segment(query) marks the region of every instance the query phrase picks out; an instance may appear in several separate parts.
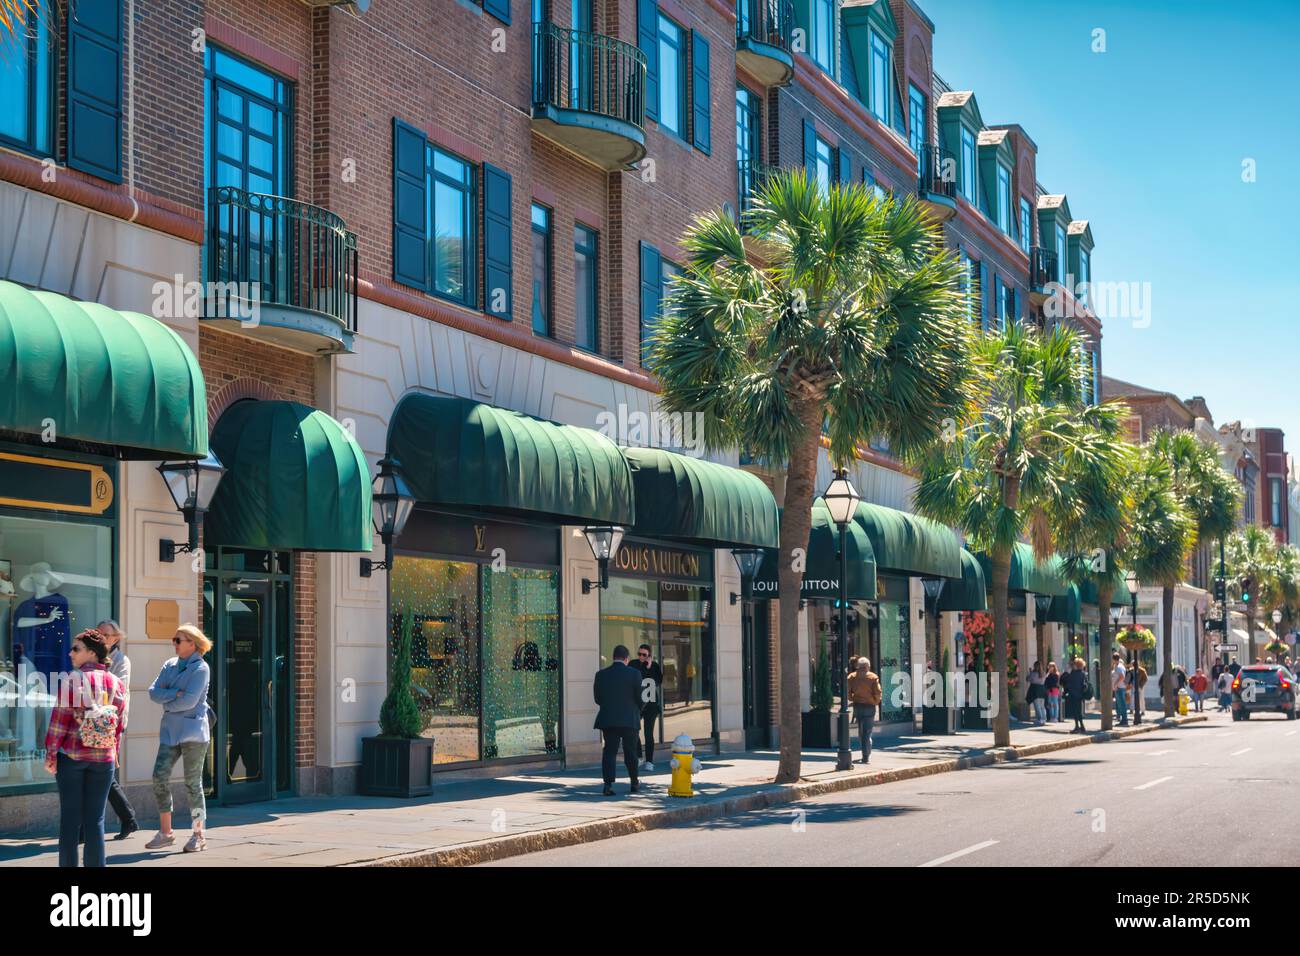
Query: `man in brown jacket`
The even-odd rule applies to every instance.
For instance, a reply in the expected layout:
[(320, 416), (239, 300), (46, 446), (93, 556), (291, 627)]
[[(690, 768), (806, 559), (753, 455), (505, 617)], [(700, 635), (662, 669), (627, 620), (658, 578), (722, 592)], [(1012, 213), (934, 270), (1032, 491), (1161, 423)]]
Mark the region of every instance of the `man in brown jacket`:
[(853, 716), (858, 726), (862, 752), (862, 764), (868, 764), (871, 748), (871, 736), (877, 711), (883, 699), (881, 684), (878, 676), (870, 670), (870, 662), (868, 658), (862, 657), (857, 659), (856, 670), (848, 676), (848, 696), (853, 708)]

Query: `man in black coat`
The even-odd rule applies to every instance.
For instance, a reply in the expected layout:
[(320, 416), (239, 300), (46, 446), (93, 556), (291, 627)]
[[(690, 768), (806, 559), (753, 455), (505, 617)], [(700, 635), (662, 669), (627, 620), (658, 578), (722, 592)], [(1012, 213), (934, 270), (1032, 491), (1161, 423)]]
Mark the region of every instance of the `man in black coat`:
[(616, 777), (616, 761), (620, 744), (630, 777), (630, 792), (636, 793), (639, 787), (636, 754), (638, 729), (640, 724), (642, 703), (640, 673), (628, 665), (629, 651), (625, 645), (618, 645), (612, 652), (613, 662), (595, 675), (593, 690), (598, 711), (594, 725), (603, 734), (602, 773), (604, 784), (603, 795), (613, 795), (613, 784)]

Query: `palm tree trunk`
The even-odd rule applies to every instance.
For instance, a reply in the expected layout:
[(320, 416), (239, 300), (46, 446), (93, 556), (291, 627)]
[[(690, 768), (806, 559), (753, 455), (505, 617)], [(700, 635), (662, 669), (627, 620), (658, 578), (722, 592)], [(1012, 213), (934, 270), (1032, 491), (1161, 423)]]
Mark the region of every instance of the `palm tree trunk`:
[(779, 697), (780, 757), (775, 783), (792, 783), (800, 779), (802, 746), (802, 717), (800, 704), (798, 628), (803, 572), (797, 569), (792, 552), (797, 548), (806, 553), (810, 539), (811, 513), (820, 443), (821, 407), (810, 403), (806, 408), (798, 409), (804, 428), (804, 439), (791, 450), (780, 525), (779, 610)]
[(1098, 602), (1100, 614), (1099, 637), (1099, 659), (1098, 690), (1101, 708), (1101, 728), (1104, 732), (1113, 728), (1113, 699), (1111, 650), (1112, 640), (1109, 611), (1113, 593), (1113, 583), (1098, 584)]
[(994, 672), (997, 682), (997, 708), (993, 715), (994, 747), (1005, 747), (1010, 745), (1008, 669), (1008, 590), (1010, 571), (1010, 547), (993, 549), (990, 556), (990, 566), (992, 581), (991, 599), (993, 604), (994, 634)]
[(1163, 588), (1162, 594), (1163, 612), (1163, 676), (1162, 680), (1165, 716), (1172, 717), (1175, 712), (1176, 689), (1174, 683), (1172, 655), (1173, 651), (1173, 620), (1175, 591), (1173, 586), (1167, 584)]

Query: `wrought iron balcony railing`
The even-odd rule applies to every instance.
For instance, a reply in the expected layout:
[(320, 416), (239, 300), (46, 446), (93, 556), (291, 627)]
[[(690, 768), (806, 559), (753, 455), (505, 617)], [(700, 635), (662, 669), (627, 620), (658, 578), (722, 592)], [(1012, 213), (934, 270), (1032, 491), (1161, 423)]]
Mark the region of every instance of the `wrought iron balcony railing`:
[(752, 161), (738, 161), (737, 165), (738, 185), (738, 213), (743, 215), (752, 205), (754, 192), (761, 187), (768, 178), (780, 168)]
[(1031, 288), (1042, 290), (1048, 283), (1061, 281), (1058, 268), (1058, 257), (1056, 251), (1036, 246), (1031, 249), (1030, 255), (1031, 275)]
[(919, 193), (942, 196), (954, 200), (957, 194), (956, 169), (955, 159), (950, 152), (939, 147), (926, 145), (920, 145), (918, 152)]
[(751, 41), (780, 49), (788, 53), (792, 50), (795, 19), (793, 0), (736, 0), (737, 42)]
[(564, 28), (548, 22), (534, 24), (534, 103), (603, 116), (643, 128), (645, 120), (646, 57), (637, 47), (611, 37)]
[(207, 276), (210, 283), (235, 284), (242, 291), (238, 295), (255, 299), (260, 304), (309, 310), (336, 322), (341, 332), (355, 333), (357, 314), (357, 241), (340, 217), (323, 208), (284, 197), (249, 192), (235, 187), (220, 186), (209, 189)]

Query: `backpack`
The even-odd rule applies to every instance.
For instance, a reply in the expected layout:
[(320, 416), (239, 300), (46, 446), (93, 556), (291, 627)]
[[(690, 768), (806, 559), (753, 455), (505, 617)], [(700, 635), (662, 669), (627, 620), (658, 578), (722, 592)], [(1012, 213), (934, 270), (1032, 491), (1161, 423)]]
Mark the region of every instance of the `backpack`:
[(78, 736), (83, 746), (94, 749), (109, 750), (115, 749), (117, 742), (117, 732), (120, 716), (117, 710), (108, 700), (107, 689), (100, 692), (100, 703), (84, 710), (78, 728)]

